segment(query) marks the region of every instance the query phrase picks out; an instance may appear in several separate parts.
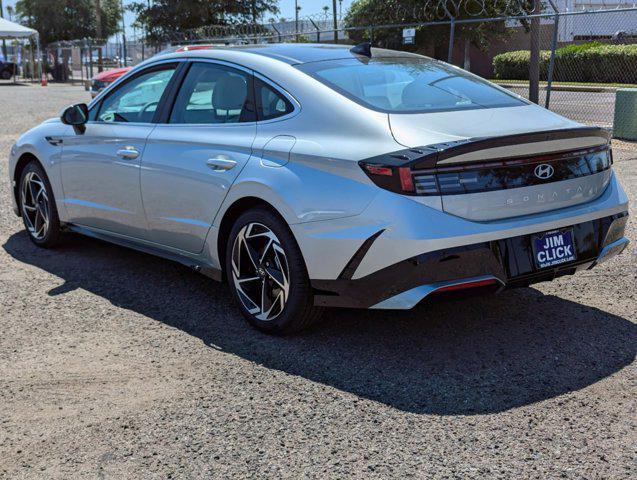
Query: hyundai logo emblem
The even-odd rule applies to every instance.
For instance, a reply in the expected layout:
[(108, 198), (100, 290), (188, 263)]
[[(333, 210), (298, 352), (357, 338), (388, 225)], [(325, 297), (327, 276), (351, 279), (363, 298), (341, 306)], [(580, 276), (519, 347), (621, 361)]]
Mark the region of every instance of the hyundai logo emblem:
[(534, 175), (538, 178), (544, 180), (546, 180), (552, 177), (554, 173), (554, 169), (551, 165), (547, 164), (543, 164), (536, 166), (534, 170)]

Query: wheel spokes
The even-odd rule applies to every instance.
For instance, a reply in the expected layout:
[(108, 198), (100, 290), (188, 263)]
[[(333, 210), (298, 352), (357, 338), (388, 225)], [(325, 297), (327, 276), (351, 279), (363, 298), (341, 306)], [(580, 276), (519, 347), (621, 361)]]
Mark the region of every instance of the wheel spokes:
[(26, 226), (29, 232), (34, 238), (39, 239), (43, 238), (47, 233), (49, 225), (49, 206), (48, 197), (44, 183), (35, 172), (30, 172), (25, 176), (22, 188), (22, 211)]
[(289, 294), (289, 275), (287, 259), (278, 239), (270, 229), (259, 223), (250, 223), (242, 228), (235, 238), (232, 254), (232, 274), (235, 288), (241, 301), (246, 309), (258, 319), (268, 321), (277, 317), (283, 310)]

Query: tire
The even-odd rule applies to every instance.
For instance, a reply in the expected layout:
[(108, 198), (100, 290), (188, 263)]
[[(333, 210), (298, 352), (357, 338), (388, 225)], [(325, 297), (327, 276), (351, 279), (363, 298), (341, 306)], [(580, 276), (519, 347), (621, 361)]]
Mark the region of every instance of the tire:
[(19, 185), (19, 208), (26, 229), (32, 242), (41, 248), (51, 248), (59, 243), (61, 228), (52, 188), (45, 171), (37, 161), (34, 160), (27, 164), (21, 175)]
[(264, 332), (272, 334), (286, 334), (300, 331), (307, 328), (319, 319), (323, 309), (313, 306), (313, 295), (305, 263), (298, 245), (286, 223), (274, 212), (264, 207), (258, 207), (247, 211), (238, 218), (232, 228), (227, 243), (225, 264), (228, 283), (235, 301), (242, 314), (251, 325)]
[(2, 71), (0, 75), (3, 80), (10, 80), (12, 77), (12, 72), (9, 70), (6, 69)]

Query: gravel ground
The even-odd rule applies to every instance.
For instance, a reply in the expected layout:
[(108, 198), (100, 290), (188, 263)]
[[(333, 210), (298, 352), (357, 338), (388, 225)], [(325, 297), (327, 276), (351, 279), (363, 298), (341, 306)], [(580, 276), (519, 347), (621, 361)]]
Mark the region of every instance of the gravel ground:
[[(635, 249), (587, 273), (486, 298), (430, 304), (405, 314), (332, 309), (323, 323), (306, 334), (281, 339), (265, 336), (247, 327), (231, 304), (226, 287), (170, 262), (78, 236), (70, 236), (62, 247), (50, 251), (35, 249), (10, 209), (6, 161), (0, 162), (0, 328), (0, 478), (345, 478), (635, 478), (637, 466), (636, 370), (637, 333)], [(22, 132), (72, 102), (88, 98), (80, 87), (18, 87), (0, 85), (0, 158), (6, 158), (13, 140)], [(623, 142), (615, 146), (616, 170), (633, 198), (637, 198), (637, 147)], [(629, 223), (628, 237), (637, 239), (634, 217)]]

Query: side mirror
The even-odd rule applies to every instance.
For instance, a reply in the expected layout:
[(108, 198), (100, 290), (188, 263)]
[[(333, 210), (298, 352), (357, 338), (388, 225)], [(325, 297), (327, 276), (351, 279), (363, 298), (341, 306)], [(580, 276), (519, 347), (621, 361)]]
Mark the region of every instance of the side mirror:
[(61, 116), (61, 119), (64, 124), (76, 126), (80, 126), (85, 124), (88, 120), (89, 114), (87, 105), (83, 103), (68, 107), (64, 110)]

